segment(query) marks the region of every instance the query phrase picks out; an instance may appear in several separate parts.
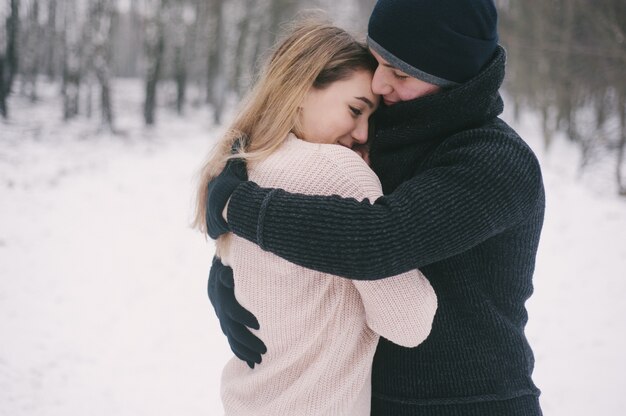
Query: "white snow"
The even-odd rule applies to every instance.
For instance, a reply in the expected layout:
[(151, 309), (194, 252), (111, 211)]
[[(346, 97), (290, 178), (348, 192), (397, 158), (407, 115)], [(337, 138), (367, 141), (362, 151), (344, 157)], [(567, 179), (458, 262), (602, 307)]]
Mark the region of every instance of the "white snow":
[[(219, 132), (206, 109), (189, 109), (184, 119), (159, 107), (156, 129), (145, 129), (141, 122), (141, 85), (138, 81), (116, 80), (114, 91), (118, 127), (124, 134), (116, 136), (97, 132), (97, 120), (80, 120), (62, 124), (60, 104), (55, 87), (42, 88), (42, 100), (34, 105), (18, 95), (11, 98), (12, 120), (0, 124), (0, 415), (103, 415), (220, 415), (219, 376), (230, 352), (206, 295), (206, 280), (214, 246), (189, 227), (196, 172)], [(546, 416), (626, 415), (626, 303), (621, 300), (626, 293), (626, 202), (608, 192), (599, 192), (576, 178), (577, 150), (560, 138), (547, 154), (543, 151), (537, 121), (528, 113), (514, 125), (535, 149), (543, 165), (547, 196), (547, 211), (535, 278), (535, 294), (528, 303), (530, 318), (527, 331), (536, 355), (535, 381), (543, 392), (541, 400)]]

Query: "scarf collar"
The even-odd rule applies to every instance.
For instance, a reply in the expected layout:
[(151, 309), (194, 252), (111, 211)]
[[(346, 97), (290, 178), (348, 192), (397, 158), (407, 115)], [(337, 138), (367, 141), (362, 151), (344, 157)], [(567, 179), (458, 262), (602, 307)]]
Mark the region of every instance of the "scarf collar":
[(503, 109), (503, 103), (498, 91), (503, 81), (506, 56), (505, 50), (499, 45), (493, 59), (476, 77), (465, 83), (455, 87), (409, 101), (396, 103), (392, 106), (381, 106), (374, 116), (372, 126), (374, 135), (371, 145), (374, 153), (388, 149), (410, 146), (419, 142), (439, 141), (458, 132), (481, 125), (499, 115)]

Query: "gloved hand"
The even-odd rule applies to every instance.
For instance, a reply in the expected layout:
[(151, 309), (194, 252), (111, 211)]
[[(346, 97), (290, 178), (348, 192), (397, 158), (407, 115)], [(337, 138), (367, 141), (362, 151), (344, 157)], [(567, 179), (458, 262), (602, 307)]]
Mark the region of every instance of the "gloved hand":
[(250, 368), (254, 368), (254, 364), (262, 363), (261, 355), (267, 351), (265, 344), (247, 328), (259, 329), (259, 324), (254, 315), (240, 305), (235, 298), (233, 272), (231, 268), (222, 264), (219, 258), (214, 257), (209, 275), (208, 288), (208, 295), (218, 317), (222, 331), (226, 336), (232, 351), (238, 358), (247, 363)]
[(230, 159), (226, 164), (224, 170), (208, 184), (208, 188), (206, 208), (206, 218), (207, 232), (212, 239), (217, 239), (220, 235), (230, 231), (228, 224), (224, 219), (222, 213), (229, 199), (237, 186), (242, 182), (247, 180), (246, 162), (242, 159)]

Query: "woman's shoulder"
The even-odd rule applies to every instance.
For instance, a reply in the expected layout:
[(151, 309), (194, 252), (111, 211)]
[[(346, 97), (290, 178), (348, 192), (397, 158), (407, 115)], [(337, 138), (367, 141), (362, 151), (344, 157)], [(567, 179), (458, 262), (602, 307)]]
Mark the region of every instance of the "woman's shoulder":
[(341, 196), (361, 199), (366, 198), (376, 198), (382, 195), (380, 181), (374, 173), (358, 154), (347, 148), (339, 145), (312, 143), (301, 140), (291, 133), (283, 144), (265, 160), (256, 164), (250, 171), (250, 179), (265, 187), (278, 187), (289, 191), (309, 194), (328, 195), (336, 194)]
[(268, 169), (274, 167), (283, 167), (289, 164), (294, 171), (305, 169), (304, 167), (312, 162), (317, 163), (323, 163), (326, 165), (333, 165), (338, 171), (347, 172), (355, 170), (371, 170), (358, 154), (343, 146), (334, 144), (325, 144), (308, 142), (298, 138), (291, 132), (279, 148), (263, 161), (257, 164), (257, 168)]

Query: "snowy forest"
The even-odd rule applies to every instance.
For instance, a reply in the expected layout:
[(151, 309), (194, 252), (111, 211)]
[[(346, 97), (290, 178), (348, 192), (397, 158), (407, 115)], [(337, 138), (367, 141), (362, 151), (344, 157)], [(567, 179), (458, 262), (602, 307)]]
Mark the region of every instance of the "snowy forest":
[[(304, 9), (321, 8), (338, 24), (356, 33), (364, 33), (374, 0), (316, 1), (281, 0), (3, 0), (0, 4), (0, 112), (5, 119), (11, 115), (11, 93), (26, 96), (36, 105), (40, 83), (55, 83), (63, 99), (59, 114), (66, 120), (78, 117), (94, 118), (101, 129), (116, 132), (114, 95), (123, 93), (116, 89), (116, 78), (140, 78), (144, 86), (143, 114), (137, 114), (148, 126), (158, 122), (158, 102), (183, 115), (187, 106), (208, 106), (214, 121), (220, 124), (224, 113), (246, 91), (263, 56), (275, 40), (282, 24)], [(581, 153), (580, 172), (610, 165), (617, 192), (626, 196), (626, 75), (626, 3), (621, 0), (534, 0), (522, 1), (498, 0), (501, 42), (508, 52), (508, 71), (505, 87), (518, 113), (526, 107), (540, 114), (545, 145), (548, 149), (555, 134), (561, 133), (578, 145)]]
[(271, 46), (280, 30), (280, 24), (291, 19), (303, 8), (315, 8), (328, 11), (329, 15), (351, 16), (349, 21), (336, 23), (352, 29), (366, 27), (366, 19), (373, 6), (373, 1), (351, 1), (343, 2), (323, 1), (268, 0), (264, 1), (243, 0), (3, 0), (4, 4), (0, 12), (0, 60), (3, 73), (0, 97), (2, 116), (7, 117), (10, 111), (7, 99), (16, 78), (22, 78), (17, 93), (28, 95), (34, 104), (37, 100), (37, 88), (40, 77), (60, 84), (63, 97), (63, 118), (68, 119), (80, 116), (98, 116), (103, 128), (115, 131), (115, 110), (111, 99), (115, 77), (140, 77), (145, 84), (144, 119), (148, 126), (156, 122), (156, 107), (160, 85), (168, 83), (175, 83), (176, 97), (172, 104), (181, 115), (186, 105), (209, 105), (214, 111), (214, 118), (218, 122), (229, 103), (246, 91), (261, 57)]

